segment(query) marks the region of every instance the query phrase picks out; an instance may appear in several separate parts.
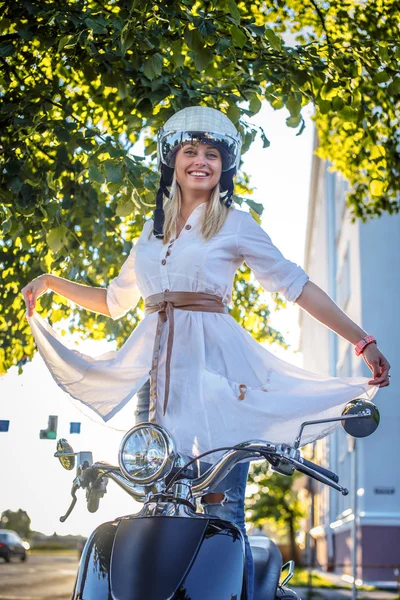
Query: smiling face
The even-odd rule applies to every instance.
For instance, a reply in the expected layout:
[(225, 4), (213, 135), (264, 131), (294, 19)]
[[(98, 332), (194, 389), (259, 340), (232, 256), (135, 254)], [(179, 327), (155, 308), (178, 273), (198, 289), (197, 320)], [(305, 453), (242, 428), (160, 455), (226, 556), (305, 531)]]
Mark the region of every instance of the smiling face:
[(175, 160), (175, 169), (176, 179), (184, 193), (185, 190), (193, 192), (211, 192), (216, 186), (220, 180), (222, 169), (221, 153), (213, 146), (200, 143), (194, 145), (186, 144), (178, 150)]

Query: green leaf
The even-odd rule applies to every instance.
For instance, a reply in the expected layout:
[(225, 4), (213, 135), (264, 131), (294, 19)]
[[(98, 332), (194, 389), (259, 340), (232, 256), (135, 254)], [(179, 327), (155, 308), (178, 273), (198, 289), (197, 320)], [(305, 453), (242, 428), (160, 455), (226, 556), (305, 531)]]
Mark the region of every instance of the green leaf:
[(196, 25), (198, 30), (201, 35), (205, 37), (209, 37), (211, 35), (217, 30), (217, 25), (211, 20), (213, 19), (200, 19), (196, 21)]
[(93, 19), (89, 18), (85, 18), (85, 22), (89, 29), (93, 29), (94, 33), (101, 34), (107, 34), (108, 32), (106, 27), (105, 27), (97, 21)]
[(231, 121), (235, 124), (239, 120), (240, 116), (240, 109), (235, 105), (230, 105), (227, 111), (227, 115)]
[(292, 128), (297, 128), (301, 121), (301, 116), (299, 113), (298, 115), (287, 118), (286, 121), (287, 126), (291, 127)]
[(4, 42), (0, 44), (0, 57), (6, 57), (13, 56), (15, 53), (16, 49), (12, 43), (8, 42)]
[(120, 80), (118, 83), (118, 92), (119, 96), (123, 101), (128, 95), (128, 91), (129, 93), (128, 87), (125, 81), (124, 80)]
[(270, 142), (265, 133), (262, 129), (261, 132), (261, 137), (263, 144), (263, 148), (266, 148), (270, 147)]
[(144, 74), (148, 79), (152, 80), (156, 77), (161, 75), (163, 63), (163, 57), (158, 53), (156, 53), (145, 62), (144, 69)]
[(259, 96), (253, 96), (250, 101), (249, 107), (250, 111), (254, 114), (257, 114), (261, 108), (262, 106), (261, 100), (257, 97)]
[(246, 24), (246, 28), (248, 29), (258, 36), (262, 38), (265, 33), (265, 26), (260, 26), (252, 24)]
[(236, 22), (240, 22), (241, 16), (240, 18), (240, 13), (237, 5), (235, 1), (236, 0), (228, 0), (228, 5), (230, 13), (233, 18)]
[(297, 117), (300, 112), (301, 108), (301, 104), (296, 99), (292, 98), (286, 102), (286, 107), (289, 111), (291, 116), (293, 117)]
[(120, 217), (126, 217), (130, 215), (135, 210), (135, 206), (131, 199), (131, 195), (126, 195), (122, 197), (118, 200), (118, 201), (116, 209), (116, 215)]
[(259, 203), (256, 202), (250, 199), (245, 199), (245, 201), (251, 209), (255, 211), (257, 214), (261, 216), (264, 210), (264, 208), (263, 204)]
[(357, 113), (352, 107), (348, 106), (344, 106), (344, 108), (339, 111), (339, 115), (341, 116), (344, 121), (352, 122), (356, 122), (357, 120)]
[(112, 183), (108, 182), (107, 187), (108, 190), (111, 195), (115, 195), (120, 189), (123, 186), (123, 182), (116, 182)]
[(89, 167), (88, 174), (90, 181), (99, 183), (103, 183), (105, 179), (103, 175), (99, 169), (94, 165), (93, 165)]
[(278, 110), (284, 107), (284, 102), (279, 98), (275, 98), (275, 99), (271, 101), (271, 106), (276, 110)]
[(328, 100), (319, 99), (317, 103), (318, 108), (320, 112), (320, 113), (324, 115), (329, 113), (332, 107), (331, 102), (327, 101)]
[(303, 86), (310, 78), (310, 76), (308, 72), (304, 70), (298, 70), (293, 74), (293, 78), (299, 86)]
[(109, 183), (121, 182), (123, 178), (122, 173), (121, 164), (117, 163), (111, 160), (106, 160), (104, 163), (105, 172), (107, 180)]
[(373, 78), (374, 82), (379, 84), (384, 83), (385, 83), (391, 79), (390, 75), (385, 71), (381, 71), (381, 72), (376, 73)]
[(179, 41), (177, 41), (172, 44), (171, 45), (171, 57), (173, 64), (174, 62), (175, 67), (179, 68), (183, 66), (185, 57), (182, 52), (182, 43)]
[(132, 27), (132, 26), (131, 22), (128, 22), (124, 27), (122, 30), (121, 35), (121, 44), (123, 53), (125, 54), (127, 50), (129, 50), (132, 46), (135, 41), (135, 31)]
[(60, 142), (68, 142), (71, 138), (71, 136), (68, 130), (62, 127), (58, 127), (54, 129), (54, 132), (57, 138)]
[(227, 48), (231, 47), (231, 40), (227, 38), (220, 38), (218, 42), (215, 50), (217, 54), (223, 54)]
[(236, 45), (240, 47), (241, 48), (243, 48), (247, 41), (247, 38), (245, 34), (240, 30), (238, 26), (234, 25), (231, 28), (230, 32), (233, 40), (235, 41)]
[(266, 28), (265, 33), (266, 36), (271, 46), (274, 50), (280, 51), (282, 47), (282, 42), (281, 40), (272, 29)]
[[(77, 42), (77, 38), (73, 35), (67, 35), (62, 37), (59, 41), (58, 48), (58, 52), (65, 48), (67, 49), (75, 46)], [(72, 40), (74, 40), (73, 44)]]
[(201, 50), (204, 46), (204, 40), (197, 30), (193, 29), (186, 28), (184, 34), (184, 39), (188, 47), (193, 50), (197, 52)]
[(52, 229), (47, 233), (46, 238), (47, 244), (52, 251), (57, 252), (66, 244), (66, 238), (68, 233), (68, 229), (63, 225), (59, 226), (59, 227)]
[(342, 98), (338, 96), (337, 96), (333, 99), (332, 104), (332, 106), (333, 110), (338, 111), (342, 109), (344, 105), (344, 102)]
[(393, 96), (400, 94), (400, 77), (398, 76), (393, 79), (393, 80), (390, 84), (387, 89), (388, 95), (389, 93), (392, 97)]
[(196, 53), (195, 58), (195, 63), (197, 70), (201, 72), (202, 71), (207, 68), (208, 65), (212, 57), (212, 52), (205, 48)]

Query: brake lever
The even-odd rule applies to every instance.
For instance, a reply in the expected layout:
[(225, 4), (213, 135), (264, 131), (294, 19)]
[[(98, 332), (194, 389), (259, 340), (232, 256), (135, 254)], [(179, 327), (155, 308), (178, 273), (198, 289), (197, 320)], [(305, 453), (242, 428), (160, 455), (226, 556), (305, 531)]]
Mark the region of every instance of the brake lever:
[(64, 523), (69, 516), (74, 508), (77, 501), (76, 493), (80, 486), (80, 484), (75, 480), (72, 487), (71, 491), (72, 501), (67, 511), (64, 515), (59, 518), (60, 522)]
[(314, 478), (315, 479), (335, 489), (345, 496), (348, 495), (349, 491), (348, 489), (343, 487), (329, 478), (304, 464), (294, 458), (290, 459), (295, 468), (299, 471)]

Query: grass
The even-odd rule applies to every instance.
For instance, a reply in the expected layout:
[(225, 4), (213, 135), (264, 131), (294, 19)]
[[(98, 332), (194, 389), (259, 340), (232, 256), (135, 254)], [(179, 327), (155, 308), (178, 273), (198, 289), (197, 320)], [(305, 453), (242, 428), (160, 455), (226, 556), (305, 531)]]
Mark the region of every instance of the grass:
[[(300, 567), (296, 567), (293, 578), (290, 581), (290, 587), (307, 587), (309, 584), (309, 570), (305, 568)], [(322, 576), (318, 573), (312, 572), (311, 582), (313, 587), (318, 588), (341, 589), (326, 578)]]
[[(311, 583), (313, 588), (342, 589), (349, 589), (350, 586), (343, 583), (343, 585), (339, 586), (333, 583), (327, 578), (320, 574), (320, 572), (312, 571), (311, 574)], [(308, 587), (309, 583), (309, 570), (301, 567), (296, 567), (294, 576), (290, 581), (290, 586), (297, 587)], [(363, 585), (356, 588), (361, 591), (372, 591), (376, 589), (372, 586), (367, 586)]]

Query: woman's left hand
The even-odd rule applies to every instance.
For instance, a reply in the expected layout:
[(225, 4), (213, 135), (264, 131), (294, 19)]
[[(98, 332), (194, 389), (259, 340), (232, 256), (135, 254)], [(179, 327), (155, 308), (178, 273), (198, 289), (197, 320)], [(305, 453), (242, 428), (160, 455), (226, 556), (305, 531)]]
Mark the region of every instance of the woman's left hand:
[(374, 379), (367, 382), (372, 385), (379, 385), (379, 387), (384, 387), (390, 384), (389, 374), (390, 364), (377, 347), (375, 343), (371, 343), (363, 350), (362, 356), (373, 374)]

